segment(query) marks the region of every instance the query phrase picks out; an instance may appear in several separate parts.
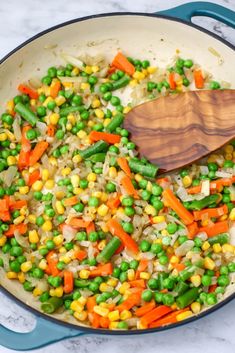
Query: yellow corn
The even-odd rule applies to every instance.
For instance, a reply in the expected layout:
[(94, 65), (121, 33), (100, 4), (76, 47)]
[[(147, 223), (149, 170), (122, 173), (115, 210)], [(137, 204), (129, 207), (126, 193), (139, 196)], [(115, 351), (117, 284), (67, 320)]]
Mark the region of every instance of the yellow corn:
[(89, 270), (84, 270), (86, 269), (82, 270), (79, 272), (79, 276), (81, 279), (85, 279), (89, 278), (90, 272)]
[(30, 271), (32, 267), (32, 263), (31, 261), (27, 261), (21, 264), (21, 271), (25, 273), (29, 271), (29, 269)]
[(43, 270), (45, 270), (47, 267), (47, 261), (44, 259), (42, 259), (39, 263), (38, 267)]
[(213, 270), (215, 268), (215, 264), (213, 260), (211, 258), (207, 257), (206, 257), (204, 261), (204, 266), (206, 269)]
[(229, 219), (232, 221), (235, 221), (235, 208), (233, 208), (230, 213), (229, 215)]
[(34, 287), (33, 294), (34, 298), (35, 297), (39, 296), (43, 293), (41, 289), (37, 287), (35, 289)]
[(82, 193), (83, 191), (83, 189), (77, 187), (73, 189), (73, 193), (76, 195), (78, 195)]
[(53, 125), (57, 125), (57, 124), (59, 120), (59, 114), (55, 113), (52, 113), (49, 118), (51, 124)]
[(17, 162), (16, 158), (13, 156), (8, 156), (7, 158), (7, 162), (8, 166), (15, 165)]
[(131, 311), (127, 310), (123, 310), (120, 314), (120, 319), (122, 320), (126, 320), (132, 317), (132, 315)]
[(12, 113), (14, 109), (14, 107), (15, 105), (13, 100), (9, 100), (7, 103), (6, 108), (9, 113)]
[(147, 205), (144, 210), (146, 214), (153, 216), (153, 217), (156, 216), (157, 212), (155, 208), (151, 205)]
[(99, 250), (103, 250), (105, 248), (106, 244), (106, 240), (104, 239), (105, 240), (101, 240), (98, 244), (98, 248)]
[(62, 205), (61, 201), (56, 201), (55, 206), (56, 210), (58, 214), (64, 214), (65, 210), (64, 206)]
[(227, 153), (233, 153), (234, 148), (233, 147), (232, 145), (227, 145), (224, 147), (224, 151)]
[(56, 158), (52, 156), (49, 158), (49, 160), (50, 164), (54, 166), (57, 166), (58, 163)]
[(125, 108), (124, 106), (123, 113), (126, 114), (129, 112), (130, 112), (130, 111), (132, 108), (128, 106), (126, 106)]
[(6, 140), (7, 140), (7, 135), (4, 131), (3, 133), (0, 133), (0, 142), (2, 142)]
[(43, 102), (43, 106), (46, 107), (47, 107), (48, 103), (53, 101), (53, 98), (51, 97), (47, 97), (45, 101)]
[(10, 271), (8, 272), (7, 273), (7, 278), (10, 279), (17, 279), (18, 278), (18, 274), (16, 272)]
[(84, 139), (87, 135), (86, 131), (82, 130), (80, 130), (77, 134), (77, 135), (80, 139)]
[(115, 286), (117, 285), (118, 281), (116, 278), (111, 278), (106, 282), (108, 286), (116, 287)]
[(29, 242), (32, 243), (37, 243), (39, 240), (39, 236), (36, 230), (33, 230), (29, 231)]
[(182, 180), (184, 187), (186, 187), (186, 188), (190, 186), (191, 186), (192, 182), (192, 178), (188, 175), (187, 175), (185, 176), (184, 176)]
[(143, 72), (137, 71), (133, 74), (133, 78), (139, 81), (144, 79), (145, 78), (145, 74)]
[(127, 282), (123, 282), (121, 286), (120, 286), (118, 290), (120, 294), (124, 294), (130, 287), (130, 284)]
[(103, 204), (99, 206), (97, 210), (97, 212), (99, 215), (99, 216), (103, 217), (107, 215), (109, 209), (108, 206), (107, 206), (104, 204)]
[(0, 237), (0, 247), (4, 246), (7, 241), (7, 237), (3, 235), (3, 236)]
[(201, 283), (201, 276), (199, 275), (192, 275), (190, 279), (192, 283), (195, 287), (199, 287)]
[(35, 224), (36, 222), (36, 216), (32, 214), (30, 214), (29, 213), (28, 218), (29, 223)]
[(119, 319), (119, 312), (118, 310), (114, 310), (114, 311), (109, 312), (108, 317), (111, 322), (114, 321), (120, 320)]
[(216, 253), (220, 253), (222, 250), (222, 248), (220, 244), (218, 243), (217, 243), (213, 245), (213, 251)]
[(56, 288), (55, 288), (54, 292), (54, 296), (58, 297), (62, 297), (63, 295), (63, 288), (64, 287), (60, 286)]
[(167, 230), (165, 229), (164, 228), (161, 232), (162, 236), (168, 236), (169, 234)]
[(117, 329), (118, 322), (110, 322), (109, 327), (110, 331), (111, 330)]
[(96, 305), (93, 310), (94, 310), (94, 312), (103, 317), (107, 317), (109, 313), (109, 310), (106, 308), (104, 308), (100, 306)]
[(41, 180), (37, 180), (37, 181), (33, 183), (32, 188), (34, 191), (41, 191), (43, 187), (43, 182)]
[(110, 167), (109, 170), (109, 177), (113, 178), (113, 179), (117, 177), (117, 171), (115, 167)]
[(92, 72), (92, 67), (87, 65), (84, 70), (86, 73), (90, 75), (91, 73), (92, 75), (93, 70)]
[(91, 69), (93, 73), (95, 73), (99, 71), (99, 66), (97, 65), (93, 65), (92, 67), (91, 65)]
[(165, 216), (154, 216), (156, 217), (152, 217), (154, 218), (152, 219), (154, 224), (165, 222)]
[(71, 183), (74, 188), (79, 186), (80, 178), (78, 175), (72, 175), (71, 178)]
[(110, 291), (110, 288), (112, 290), (111, 286), (109, 286), (104, 282), (100, 284), (99, 289), (101, 292), (105, 292)]
[(53, 238), (53, 240), (56, 246), (60, 246), (63, 242), (63, 235), (61, 234), (58, 235)]
[(71, 309), (76, 312), (81, 312), (83, 311), (84, 305), (83, 305), (79, 302), (77, 301), (79, 300), (76, 300), (72, 301), (72, 302), (70, 306)]
[(77, 76), (79, 73), (79, 69), (77, 67), (73, 68), (73, 70), (71, 72), (72, 77), (73, 76)]
[(90, 89), (90, 84), (85, 82), (81, 83), (81, 86), (80, 86), (82, 90), (86, 90)]
[(45, 185), (44, 185), (46, 189), (50, 189), (49, 190), (53, 189), (54, 185), (55, 184), (53, 179), (48, 179), (45, 183)]
[(191, 316), (192, 316), (193, 312), (192, 314), (192, 311), (188, 310), (189, 311), (186, 311), (177, 315), (177, 318), (176, 316), (177, 321), (182, 321)]
[(88, 315), (87, 311), (84, 311), (84, 310), (80, 312), (75, 311), (73, 315), (76, 319), (80, 321), (84, 321), (86, 320)]
[(63, 168), (61, 172), (62, 176), (64, 176), (64, 177), (69, 175), (71, 172), (71, 168), (69, 167), (65, 167), (67, 168)]
[(20, 187), (19, 188), (19, 193), (22, 195), (24, 195), (28, 193), (29, 191), (29, 187), (27, 186), (22, 186)]
[(18, 217), (14, 219), (13, 223), (16, 225), (20, 224), (21, 223), (25, 220), (25, 218), (22, 214), (21, 216), (18, 216)]
[(97, 98), (95, 98), (92, 102), (91, 106), (93, 107), (91, 108), (99, 108), (101, 105), (101, 103), (99, 99)]
[(41, 226), (42, 230), (47, 232), (52, 230), (53, 226), (51, 221), (50, 220), (46, 220), (42, 226), (42, 228)]
[(87, 181), (91, 182), (89, 181), (91, 181), (95, 182), (97, 178), (96, 174), (94, 173), (89, 173), (87, 176)]
[(151, 276), (151, 274), (147, 272), (140, 272), (140, 277), (141, 279), (145, 279), (148, 280)]
[(222, 245), (222, 252), (224, 253), (228, 252), (233, 253), (234, 251), (234, 246), (232, 246), (232, 245), (227, 243), (227, 244)]
[(25, 281), (25, 276), (23, 272), (19, 272), (21, 273), (18, 273), (18, 278), (19, 282), (23, 284)]
[(102, 110), (97, 108), (98, 109), (94, 109), (96, 110), (94, 111), (97, 118), (102, 119), (103, 119), (105, 114), (104, 113)]
[(205, 251), (209, 249), (210, 247), (210, 245), (208, 241), (205, 241), (202, 246), (202, 250)]
[(179, 263), (179, 257), (178, 257), (174, 255), (170, 258), (170, 262), (171, 264), (175, 264)]
[(198, 314), (200, 312), (201, 308), (201, 307), (200, 303), (196, 302), (193, 302), (191, 305), (191, 309), (194, 314)]
[(131, 281), (135, 279), (135, 273), (134, 269), (128, 269), (127, 274), (128, 280)]

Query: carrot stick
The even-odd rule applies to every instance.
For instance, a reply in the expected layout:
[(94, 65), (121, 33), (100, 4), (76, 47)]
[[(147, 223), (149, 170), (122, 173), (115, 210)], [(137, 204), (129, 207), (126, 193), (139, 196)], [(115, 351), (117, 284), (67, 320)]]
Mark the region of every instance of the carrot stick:
[(75, 258), (79, 260), (80, 261), (85, 260), (83, 259), (87, 258), (87, 252), (84, 250), (79, 250), (74, 253)]
[(198, 186), (194, 186), (186, 189), (188, 194), (197, 194), (201, 192), (201, 185), (196, 185)]
[(3, 222), (7, 222), (11, 220), (11, 216), (9, 211), (8, 210), (6, 211), (1, 211), (0, 214), (0, 218)]
[(191, 224), (187, 226), (188, 232), (189, 234), (188, 235), (189, 239), (194, 239), (195, 235), (199, 232), (199, 230), (198, 226), (196, 222), (195, 222), (191, 223)]
[(164, 305), (160, 305), (152, 310), (142, 317), (140, 321), (143, 325), (143, 326), (147, 326), (158, 319), (172, 311), (173, 310), (169, 307)]
[(95, 141), (93, 142), (102, 140), (110, 144), (115, 144), (120, 142), (121, 138), (119, 135), (117, 135), (109, 133), (101, 132), (93, 130), (89, 135), (90, 140)]
[(194, 77), (195, 87), (199, 89), (205, 88), (204, 87), (204, 79), (202, 73), (203, 72), (199, 69), (198, 69), (194, 71)]
[(176, 89), (175, 75), (174, 72), (170, 72), (169, 77), (169, 84), (171, 89), (174, 90)]
[(51, 251), (47, 254), (46, 259), (48, 264), (48, 268), (49, 272), (52, 276), (57, 276), (59, 273), (60, 272), (57, 267), (58, 260), (55, 256), (55, 251)]
[(38, 161), (42, 156), (48, 147), (49, 145), (49, 143), (45, 141), (41, 141), (37, 143), (35, 147), (32, 151), (30, 155), (29, 164), (31, 166), (38, 162)]
[(167, 189), (163, 191), (163, 196), (168, 207), (172, 208), (185, 224), (187, 225), (191, 224), (194, 220), (193, 216), (183, 205), (179, 200), (173, 193), (171, 189)]
[(117, 68), (113, 66), (109, 66), (109, 68), (107, 74), (108, 76), (115, 72), (117, 69)]
[(113, 271), (112, 264), (110, 263), (105, 263), (107, 264), (97, 266), (97, 268), (95, 269), (90, 271), (90, 273), (89, 277), (106, 276), (111, 275)]
[(108, 228), (112, 235), (119, 237), (119, 238), (126, 247), (135, 254), (139, 251), (137, 243), (132, 239), (130, 235), (129, 235), (125, 232), (120, 224), (114, 219), (110, 219), (107, 223)]
[(26, 132), (31, 129), (31, 125), (27, 125), (22, 128), (21, 147), (21, 148), (18, 161), (18, 168), (21, 170), (25, 168), (25, 167), (29, 165), (30, 152), (31, 148), (31, 144), (29, 140), (28, 140), (26, 136)]
[(143, 316), (156, 307), (156, 305), (154, 301), (152, 301), (150, 302), (145, 304), (141, 307), (136, 310), (135, 313), (136, 316), (139, 317)]
[(40, 179), (40, 170), (38, 169), (34, 170), (29, 176), (28, 183), (27, 182), (28, 186), (32, 186), (36, 181)]
[(120, 52), (118, 52), (114, 58), (111, 65), (112, 66), (127, 73), (127, 74), (132, 76), (134, 74), (135, 70), (135, 69), (134, 65), (130, 63), (126, 57)]
[(100, 320), (101, 316), (94, 312), (93, 314), (92, 312), (92, 327), (95, 328), (99, 328), (100, 326)]
[(55, 126), (53, 124), (49, 124), (47, 130), (47, 134), (49, 137), (53, 137), (55, 134)]
[(52, 98), (56, 98), (57, 97), (59, 92), (61, 88), (61, 83), (58, 81), (54, 82), (53, 82), (50, 87), (50, 95)]
[(183, 308), (185, 309), (175, 311), (153, 322), (149, 325), (149, 328), (153, 328), (160, 327), (165, 325), (172, 324), (177, 322), (177, 318), (176, 318), (179, 314), (188, 310), (190, 310), (187, 308)]
[(208, 218), (217, 218), (223, 215), (228, 213), (228, 208), (226, 204), (222, 206), (217, 208), (212, 208), (204, 209), (200, 211), (194, 211), (193, 213), (195, 221), (202, 220), (202, 219), (204, 215), (208, 215)]
[(137, 292), (130, 294), (130, 296), (119, 305), (116, 308), (117, 311), (118, 309), (120, 313), (121, 312), (124, 310), (129, 310), (133, 307), (140, 304), (141, 300), (141, 296), (142, 290), (138, 290)]
[(74, 285), (74, 281), (73, 272), (66, 270), (64, 272), (64, 293), (71, 293), (73, 291)]
[(70, 197), (64, 200), (63, 199), (63, 203), (65, 207), (70, 206), (72, 206), (78, 203), (78, 199), (76, 195), (71, 197)]
[(106, 204), (110, 209), (115, 209), (119, 207), (117, 206), (119, 206), (121, 202), (120, 199), (120, 195), (115, 196), (117, 197), (109, 198)]
[(90, 220), (89, 222), (87, 221), (82, 220), (84, 219), (78, 218), (71, 218), (67, 224), (75, 228), (85, 228), (90, 224)]
[(142, 288), (144, 289), (146, 288), (146, 284), (144, 280), (142, 279), (137, 279), (139, 280), (135, 280), (128, 282), (132, 288), (134, 287), (138, 288)]
[(0, 199), (0, 212), (3, 212), (8, 211), (9, 207), (9, 203), (7, 199)]
[(120, 168), (125, 172), (128, 177), (131, 177), (131, 171), (127, 161), (126, 158), (122, 157), (118, 157), (120, 158), (117, 158), (117, 162)]
[(89, 313), (93, 312), (94, 307), (96, 304), (96, 300), (95, 296), (92, 296), (87, 298), (86, 306), (87, 310)]
[(8, 237), (9, 237), (13, 236), (15, 231), (17, 231), (22, 235), (26, 233), (27, 231), (27, 225), (23, 223), (17, 225), (13, 224), (10, 225), (8, 230), (3, 234)]
[(87, 234), (89, 234), (94, 231), (95, 231), (95, 226), (94, 222), (91, 222), (87, 225), (86, 230)]
[(138, 199), (139, 197), (137, 192), (132, 183), (130, 178), (127, 175), (123, 177), (120, 181), (121, 184), (125, 190), (128, 195), (130, 195), (134, 196), (134, 198)]
[(227, 231), (229, 230), (228, 221), (226, 220), (224, 221), (218, 222), (210, 226), (204, 227), (199, 228), (199, 231), (202, 232), (206, 232), (208, 237), (212, 237), (221, 233), (229, 232)]
[(39, 96), (37, 92), (31, 88), (23, 84), (20, 84), (18, 87), (18, 89), (21, 93), (26, 94), (32, 99), (38, 99), (38, 95)]
[(25, 206), (27, 206), (27, 201), (25, 200), (17, 200), (19, 201), (10, 202), (9, 206), (11, 210), (20, 209)]
[(140, 273), (141, 272), (145, 271), (148, 266), (149, 261), (146, 259), (141, 259), (136, 272), (136, 278), (138, 278)]

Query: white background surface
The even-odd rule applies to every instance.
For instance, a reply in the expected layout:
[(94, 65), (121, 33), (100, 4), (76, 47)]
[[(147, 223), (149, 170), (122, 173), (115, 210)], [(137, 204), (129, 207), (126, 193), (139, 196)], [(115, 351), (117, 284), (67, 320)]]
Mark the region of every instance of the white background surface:
[[(151, 353), (155, 352), (164, 353), (198, 353), (202, 351), (206, 353), (235, 353), (235, 302), (233, 301), (222, 309), (199, 321), (176, 329), (156, 334), (127, 337), (110, 337), (92, 336), (69, 339), (32, 352), (45, 353), (53, 352), (62, 353), (92, 353), (127, 353)], [(29, 37), (49, 27), (74, 18), (98, 13), (122, 11), (154, 12), (168, 8), (187, 2), (180, 0), (105, 0), (24, 0), (0, 0), (0, 58)], [(0, 323), (18, 331), (29, 331), (34, 323), (34, 317), (1, 294), (0, 307)], [(210, 19), (203, 18), (195, 21), (201, 25), (208, 28), (235, 45), (235, 31)], [(235, 10), (235, 0), (218, 0), (213, 2)], [(14, 351), (0, 347), (0, 353), (9, 353)]]

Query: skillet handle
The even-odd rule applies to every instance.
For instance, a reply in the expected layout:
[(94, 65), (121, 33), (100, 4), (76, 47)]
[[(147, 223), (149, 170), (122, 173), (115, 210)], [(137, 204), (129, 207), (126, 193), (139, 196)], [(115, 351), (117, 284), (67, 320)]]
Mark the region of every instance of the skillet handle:
[(158, 14), (167, 16), (174, 17), (181, 19), (187, 22), (191, 22), (191, 18), (194, 16), (206, 16), (220, 21), (233, 28), (235, 28), (235, 12), (222, 6), (208, 2), (198, 1), (200, 2), (194, 2), (188, 3), (166, 10), (161, 11), (156, 14)]
[(25, 351), (39, 348), (52, 343), (57, 342), (66, 338), (74, 337), (83, 335), (85, 332), (80, 331), (67, 328), (61, 325), (55, 324), (40, 317), (36, 318), (37, 322), (35, 327), (32, 331), (25, 333), (15, 332), (7, 328), (0, 324), (0, 345), (6, 347), (10, 349), (21, 351)]

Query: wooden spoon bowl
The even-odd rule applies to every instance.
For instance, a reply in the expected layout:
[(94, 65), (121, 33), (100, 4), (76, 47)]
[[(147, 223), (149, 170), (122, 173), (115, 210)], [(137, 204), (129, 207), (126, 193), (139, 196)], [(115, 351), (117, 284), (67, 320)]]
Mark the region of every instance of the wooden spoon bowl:
[(143, 156), (153, 163), (158, 165), (163, 172), (167, 172), (182, 167), (199, 159), (218, 149), (227, 143), (235, 137), (235, 90), (202, 90), (200, 91), (189, 91), (184, 93), (174, 94), (156, 99), (142, 104), (134, 108), (127, 114), (124, 122), (124, 126), (131, 134), (132, 140), (138, 147), (141, 156)]

